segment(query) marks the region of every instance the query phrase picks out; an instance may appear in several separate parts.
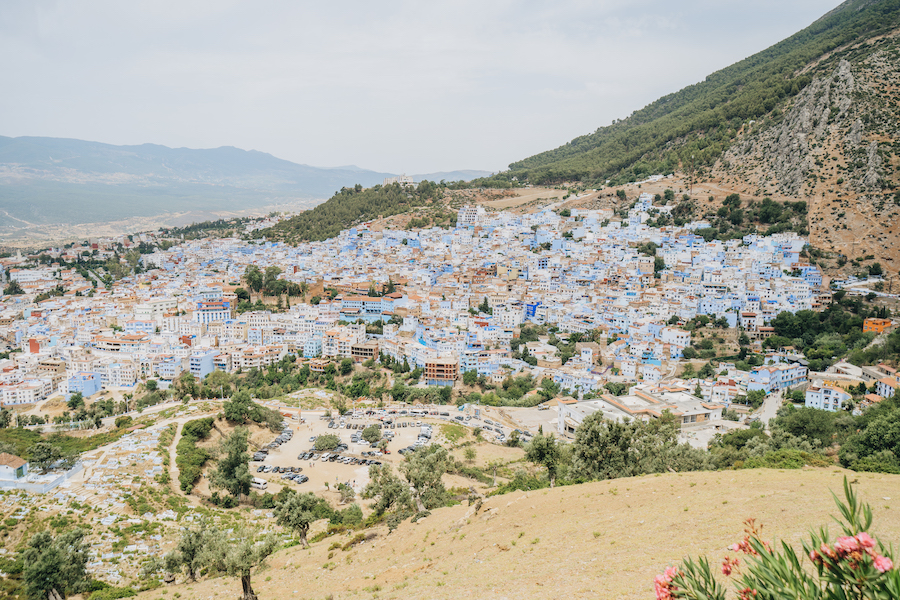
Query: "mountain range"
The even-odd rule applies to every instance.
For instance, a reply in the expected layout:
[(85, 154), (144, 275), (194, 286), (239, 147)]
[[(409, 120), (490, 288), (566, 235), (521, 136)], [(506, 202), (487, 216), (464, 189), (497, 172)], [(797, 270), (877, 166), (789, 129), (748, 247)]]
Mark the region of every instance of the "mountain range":
[[(293, 163), (263, 152), (227, 147), (208, 149), (171, 148), (153, 144), (121, 146), (71, 139), (39, 137), (0, 137), (0, 227), (18, 227), (36, 224), (108, 221), (188, 211), (232, 211), (283, 205), (310, 207), (345, 186), (372, 186), (393, 175), (350, 166), (323, 168)], [(412, 176), (416, 180), (435, 178), (457, 180), (490, 175), (485, 171), (454, 171)]]

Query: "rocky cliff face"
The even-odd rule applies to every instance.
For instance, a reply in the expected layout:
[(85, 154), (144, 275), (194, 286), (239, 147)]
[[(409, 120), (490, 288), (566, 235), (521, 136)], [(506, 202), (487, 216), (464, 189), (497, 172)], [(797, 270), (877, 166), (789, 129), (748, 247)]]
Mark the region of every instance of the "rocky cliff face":
[(713, 178), (740, 188), (749, 194), (806, 200), (810, 207), (810, 239), (814, 246), (853, 258), (873, 255), (895, 273), (900, 267), (900, 192), (898, 172), (900, 147), (900, 103), (897, 96), (900, 83), (900, 44), (896, 36), (885, 36), (855, 47), (840, 49), (808, 69), (814, 78), (802, 91), (764, 120), (747, 124), (713, 170)]

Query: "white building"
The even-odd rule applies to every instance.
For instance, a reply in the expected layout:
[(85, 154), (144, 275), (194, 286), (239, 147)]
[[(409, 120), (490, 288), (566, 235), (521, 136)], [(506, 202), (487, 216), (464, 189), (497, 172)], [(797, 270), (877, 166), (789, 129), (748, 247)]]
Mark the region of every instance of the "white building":
[(818, 386), (812, 385), (807, 388), (805, 395), (805, 406), (818, 409), (834, 412), (843, 408), (843, 403), (851, 398), (851, 395), (840, 388), (828, 385), (822, 385)]

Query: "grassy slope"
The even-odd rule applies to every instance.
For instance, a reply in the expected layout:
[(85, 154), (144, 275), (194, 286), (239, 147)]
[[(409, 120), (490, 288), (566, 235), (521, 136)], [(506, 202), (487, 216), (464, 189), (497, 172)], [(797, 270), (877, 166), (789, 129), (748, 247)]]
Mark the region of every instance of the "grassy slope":
[[(861, 497), (872, 505), (875, 516), (873, 532), (889, 543), (900, 540), (900, 476), (846, 472), (838, 469), (805, 469), (801, 471), (758, 470), (672, 474), (601, 482), (490, 498), (480, 513), (466, 520), (466, 505), (438, 510), (417, 525), (406, 523), (388, 537), (386, 528), (377, 528), (378, 538), (345, 552), (337, 548), (330, 559), (328, 547), (335, 541), (347, 542), (347, 536), (325, 539), (306, 551), (295, 547), (275, 554), (268, 569), (252, 577), (259, 598), (360, 598), (434, 599), (481, 598), (651, 598), (653, 576), (686, 555), (708, 554), (715, 565), (722, 558), (726, 546), (742, 538), (742, 520), (753, 516), (764, 525), (764, 536), (798, 544), (809, 529), (828, 524), (836, 511), (829, 490), (840, 492), (843, 474), (858, 479)], [(215, 578), (191, 585), (173, 586), (184, 600), (238, 596), (240, 584), (236, 578)], [(142, 594), (141, 598), (160, 598), (159, 590)], [(323, 567), (327, 562), (336, 565), (332, 570)]]

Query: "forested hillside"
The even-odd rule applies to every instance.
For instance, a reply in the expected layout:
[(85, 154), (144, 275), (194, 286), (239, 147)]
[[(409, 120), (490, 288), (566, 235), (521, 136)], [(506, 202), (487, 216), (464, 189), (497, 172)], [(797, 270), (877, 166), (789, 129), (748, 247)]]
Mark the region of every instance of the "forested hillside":
[(405, 212), (414, 207), (422, 205), (441, 197), (443, 188), (429, 181), (423, 181), (414, 188), (408, 188), (395, 184), (384, 186), (379, 185), (366, 189), (359, 185), (343, 188), (327, 201), (310, 210), (301, 213), (268, 229), (258, 231), (257, 235), (294, 244), (305, 241), (320, 241), (334, 237), (342, 230), (362, 222)]
[[(590, 183), (635, 181), (654, 173), (665, 173), (687, 168), (693, 159), (694, 168), (710, 168), (751, 120), (766, 119), (768, 127), (781, 122), (786, 103), (814, 80), (816, 76), (832, 69), (834, 64), (856, 44), (895, 30), (900, 24), (900, 0), (849, 0), (805, 29), (785, 40), (740, 62), (712, 74), (703, 81), (662, 98), (626, 118), (574, 140), (560, 147), (511, 164), (510, 170), (483, 181), (487, 185), (506, 186), (515, 178), (536, 184), (578, 180)], [(812, 68), (813, 62), (828, 58)]]

